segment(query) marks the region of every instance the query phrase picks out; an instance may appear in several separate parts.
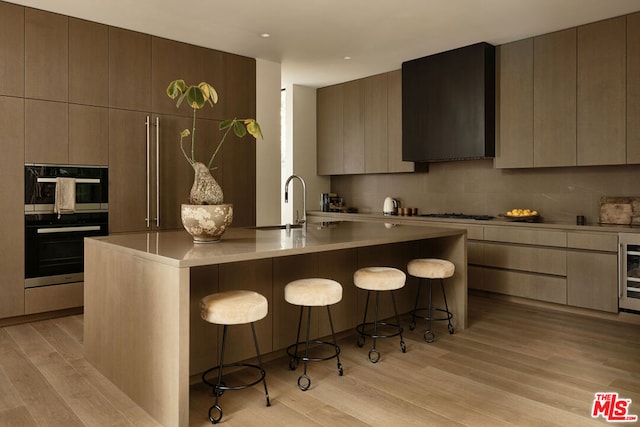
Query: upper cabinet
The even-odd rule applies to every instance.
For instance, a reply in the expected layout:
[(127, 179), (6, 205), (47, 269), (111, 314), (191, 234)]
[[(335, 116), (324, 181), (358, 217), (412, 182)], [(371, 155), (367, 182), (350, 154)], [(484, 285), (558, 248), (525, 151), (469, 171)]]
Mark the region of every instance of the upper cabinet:
[(317, 173), (320, 175), (340, 175), (345, 173), (344, 165), (343, 142), (343, 130), (344, 126), (343, 117), (343, 101), (344, 85), (340, 84), (323, 88), (317, 91)]
[(640, 163), (640, 126), (637, 119), (640, 111), (640, 13), (606, 20), (499, 46), (497, 75), (498, 123), (498, 141), (495, 166), (501, 168), (634, 164)]
[(402, 73), (400, 69), (387, 73), (387, 159), (389, 172), (413, 172), (416, 165), (412, 162), (402, 160)]
[(497, 122), (495, 166), (499, 168), (506, 167), (533, 167), (533, 68), (533, 38), (523, 40), (502, 45), (496, 49), (497, 83), (497, 91), (496, 95), (497, 107)]
[(0, 2), (0, 65), (0, 95), (24, 97), (24, 27), (25, 23), (24, 18), (24, 8), (20, 6), (15, 5), (4, 2)]
[(626, 163), (626, 137), (625, 133), (626, 111), (626, 35), (625, 16), (582, 26), (577, 28), (577, 165), (599, 165), (622, 164)]
[[(534, 144), (534, 166), (539, 167), (576, 165), (576, 157), (576, 29), (570, 29), (540, 36), (534, 38), (534, 75), (533, 98), (534, 112), (533, 120)], [(509, 105), (501, 105), (501, 108), (509, 108)]]
[(69, 18), (69, 103), (108, 107), (109, 85), (108, 75), (109, 65), (109, 31), (107, 26), (74, 18)]
[(627, 163), (640, 163), (640, 120), (638, 119), (640, 116), (640, 12), (627, 16), (627, 59), (626, 63), (627, 69), (627, 108), (626, 115), (627, 153)]
[(44, 100), (68, 102), (69, 96), (69, 18), (65, 16), (30, 8), (25, 8), (25, 97)]
[(144, 34), (117, 28), (109, 27), (109, 107), (139, 111), (151, 111), (151, 36)]
[(317, 93), (317, 169), (319, 175), (329, 175), (403, 172), (414, 171), (414, 163), (402, 161), (402, 105), (401, 96), (402, 82), (400, 70), (394, 71), (319, 89)]

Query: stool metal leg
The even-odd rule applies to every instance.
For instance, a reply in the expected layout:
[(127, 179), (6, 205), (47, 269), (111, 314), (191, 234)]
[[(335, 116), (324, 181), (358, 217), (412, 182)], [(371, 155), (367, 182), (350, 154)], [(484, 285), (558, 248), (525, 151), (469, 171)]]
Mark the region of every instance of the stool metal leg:
[(406, 346), (402, 335), (403, 329), (400, 325), (400, 321), (396, 304), (394, 293), (394, 291), (391, 291), (391, 294), (394, 310), (396, 320), (396, 324), (398, 328), (398, 332), (400, 337), (400, 343), (401, 349), (403, 353), (406, 353)]
[(431, 343), (435, 341), (435, 334), (432, 328), (433, 315), (432, 296), (432, 280), (428, 278), (428, 285), (429, 289), (428, 290), (429, 294), (428, 303), (428, 328), (424, 334), (424, 339), (426, 342)]
[[(213, 392), (215, 396), (215, 400), (214, 404), (209, 408), (208, 415), (209, 419), (212, 424), (217, 424), (222, 419), (223, 413), (222, 409), (218, 402), (220, 397), (225, 391), (219, 388), (223, 384), (222, 379), (222, 373), (224, 365), (224, 354), (226, 345), (227, 331), (228, 326), (224, 324), (223, 329), (223, 334), (219, 365), (217, 382), (213, 385)], [(204, 380), (204, 373), (203, 378)]]
[(448, 330), (450, 334), (454, 334), (454, 328), (451, 322), (451, 318), (453, 317), (452, 313), (449, 311), (446, 296), (443, 279), (441, 277), (440, 281), (445, 308), (445, 312), (447, 316), (448, 326)]
[(295, 370), (297, 367), (298, 363), (298, 359), (297, 355), (298, 351), (298, 345), (300, 342), (300, 335), (302, 319), (303, 314), (304, 306), (300, 306), (299, 322), (298, 323), (297, 333), (295, 345), (294, 344), (295, 350), (292, 356), (291, 356), (289, 365), (290, 369), (291, 370)]
[(420, 295), (421, 283), (421, 278), (418, 283), (415, 301), (414, 305), (414, 309), (412, 311), (412, 320), (409, 325), (409, 330), (414, 330), (416, 326), (416, 315), (417, 315), (419, 299)]
[(357, 343), (358, 347), (363, 347), (365, 340), (364, 328), (365, 328), (368, 309), (369, 304), (370, 294), (371, 291), (367, 291), (366, 301), (365, 304), (365, 309), (362, 324), (361, 323), (362, 330), (360, 330), (357, 326), (356, 328), (357, 334), (358, 332)]
[(308, 390), (311, 385), (311, 380), (307, 373), (307, 363), (309, 360), (310, 329), (311, 317), (311, 307), (307, 307), (307, 325), (306, 336), (305, 351), (305, 355), (302, 359), (303, 361), (304, 369), (303, 373), (298, 378), (297, 383), (299, 388), (303, 391)]
[(337, 361), (337, 366), (339, 374), (339, 376), (343, 376), (343, 368), (340, 359), (339, 355), (340, 351), (340, 347), (338, 346), (337, 341), (335, 334), (331, 315), (330, 311), (330, 307), (327, 305), (326, 307), (330, 325), (333, 342), (335, 349)]
[(266, 399), (266, 405), (267, 407), (271, 406), (266, 381), (266, 372), (263, 365), (261, 355), (259, 349), (258, 342), (255, 330), (254, 324), (255, 323), (251, 322), (251, 328), (253, 336), (256, 352), (257, 357), (258, 365), (261, 371), (262, 380), (264, 387)]

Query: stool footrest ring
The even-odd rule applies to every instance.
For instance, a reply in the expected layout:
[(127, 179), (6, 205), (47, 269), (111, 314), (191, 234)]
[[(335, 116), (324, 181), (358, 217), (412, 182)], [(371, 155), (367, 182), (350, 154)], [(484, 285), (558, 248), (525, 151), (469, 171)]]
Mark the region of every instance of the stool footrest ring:
[[(229, 364), (219, 365), (205, 371), (202, 375), (203, 382), (214, 389), (214, 394), (220, 393), (226, 390), (242, 390), (253, 386), (263, 381), (265, 377), (266, 373), (260, 366), (247, 363), (233, 363)], [(206, 379), (206, 376), (212, 372), (221, 368), (226, 369), (232, 367), (245, 367), (254, 369), (260, 372), (259, 378), (251, 382), (237, 385), (226, 385), (225, 383), (219, 384)]]
[(427, 315), (423, 316), (418, 315), (418, 312), (423, 311), (429, 311), (428, 307), (423, 307), (425, 308), (418, 308), (414, 310), (413, 309), (415, 319), (416, 318), (422, 319), (424, 320), (445, 321), (449, 320), (453, 318), (453, 313), (450, 312), (445, 309), (437, 308), (432, 308), (432, 311), (438, 311), (446, 314), (446, 316), (444, 317), (440, 317), (436, 318), (436, 317), (431, 318)]
[[(305, 352), (306, 341), (301, 341), (288, 346), (286, 351), (288, 355), (292, 358), (306, 362), (316, 362), (328, 360), (338, 357), (340, 353), (340, 348), (338, 345), (331, 342), (319, 340), (310, 340), (308, 344), (318, 344), (330, 346), (334, 348), (334, 353), (329, 355), (325, 357), (306, 357), (299, 354), (301, 352)], [(298, 347), (298, 354), (294, 354), (294, 348)], [(309, 351), (314, 350), (310, 348)]]
[[(376, 327), (378, 328), (382, 327), (395, 328), (397, 331), (386, 335), (375, 335), (371, 329), (375, 326), (373, 322), (368, 322), (366, 323), (362, 323), (356, 326), (356, 332), (361, 336), (365, 336), (377, 339), (378, 338), (389, 338), (397, 336), (402, 334), (403, 328), (398, 324), (383, 322), (379, 322), (375, 323)], [(369, 327), (369, 330), (366, 328)]]

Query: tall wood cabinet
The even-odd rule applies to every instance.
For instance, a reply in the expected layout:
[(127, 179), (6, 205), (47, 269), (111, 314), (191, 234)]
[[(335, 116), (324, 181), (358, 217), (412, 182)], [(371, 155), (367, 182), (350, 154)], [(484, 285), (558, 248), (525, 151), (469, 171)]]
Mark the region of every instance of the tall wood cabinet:
[(15, 96), (21, 97), (24, 96), (24, 28), (25, 24), (24, 17), (24, 8), (10, 3), (0, 2), (0, 65), (0, 95)]
[(394, 71), (319, 89), (317, 93), (317, 169), (319, 175), (407, 172), (414, 170), (414, 162), (402, 162), (402, 82), (400, 69)]
[[(188, 202), (188, 196), (193, 180), (194, 172), (180, 151), (179, 134), (185, 128), (191, 129), (193, 112), (185, 103), (178, 109), (174, 101), (166, 96), (166, 89), (170, 81), (181, 78), (191, 85), (207, 80), (219, 91), (219, 103), (212, 108), (207, 106), (197, 112), (196, 160), (207, 163), (222, 135), (218, 129), (221, 118), (255, 117), (255, 60), (121, 29), (110, 29), (110, 87), (118, 84), (118, 90), (110, 93), (109, 146), (110, 190), (110, 232), (147, 230), (147, 186), (149, 186), (149, 207), (151, 221), (159, 217), (159, 227), (151, 225), (151, 229), (181, 229), (180, 205)], [(213, 175), (223, 188), (226, 203), (234, 204), (234, 227), (255, 225), (255, 140), (249, 136), (240, 140), (230, 135), (215, 160)], [(150, 178), (148, 182), (146, 175), (147, 150), (145, 121), (148, 117), (151, 122), (149, 133)], [(235, 113), (225, 116), (221, 113), (232, 109), (238, 107)], [(184, 140), (186, 150), (190, 151), (190, 138)], [(225, 105), (224, 94), (230, 98)], [(159, 163), (159, 176), (155, 171)]]
[(0, 158), (0, 205), (2, 209), (3, 220), (0, 224), (0, 232), (2, 236), (0, 240), (0, 293), (0, 318), (20, 315), (24, 314), (24, 187), (23, 179), (24, 149), (24, 99), (14, 97), (0, 96), (0, 144), (2, 151)]

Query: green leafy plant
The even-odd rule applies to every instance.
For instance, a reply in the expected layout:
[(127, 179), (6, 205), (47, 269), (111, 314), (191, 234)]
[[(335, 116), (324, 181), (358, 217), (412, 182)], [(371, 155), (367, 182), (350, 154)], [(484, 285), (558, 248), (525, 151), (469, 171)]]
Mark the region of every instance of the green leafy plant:
[[(177, 99), (176, 106), (179, 107), (186, 100), (188, 106), (193, 109), (193, 117), (192, 130), (184, 129), (180, 134), (180, 145), (182, 152), (186, 159), (192, 166), (197, 163), (195, 157), (196, 112), (207, 104), (214, 106), (218, 101), (218, 95), (214, 87), (206, 82), (202, 82), (197, 85), (187, 85), (184, 80), (179, 79), (171, 82), (167, 88), (166, 92), (170, 99)], [(247, 118), (241, 119), (236, 118), (222, 121), (219, 126), (219, 130), (223, 132), (222, 136), (209, 160), (207, 164), (207, 169), (211, 169), (211, 166), (216, 156), (226, 139), (229, 133), (233, 130), (234, 134), (241, 138), (248, 133), (255, 138), (262, 138), (262, 133), (258, 122), (252, 118)], [(184, 144), (184, 139), (191, 136), (191, 151), (190, 155), (185, 151)]]

